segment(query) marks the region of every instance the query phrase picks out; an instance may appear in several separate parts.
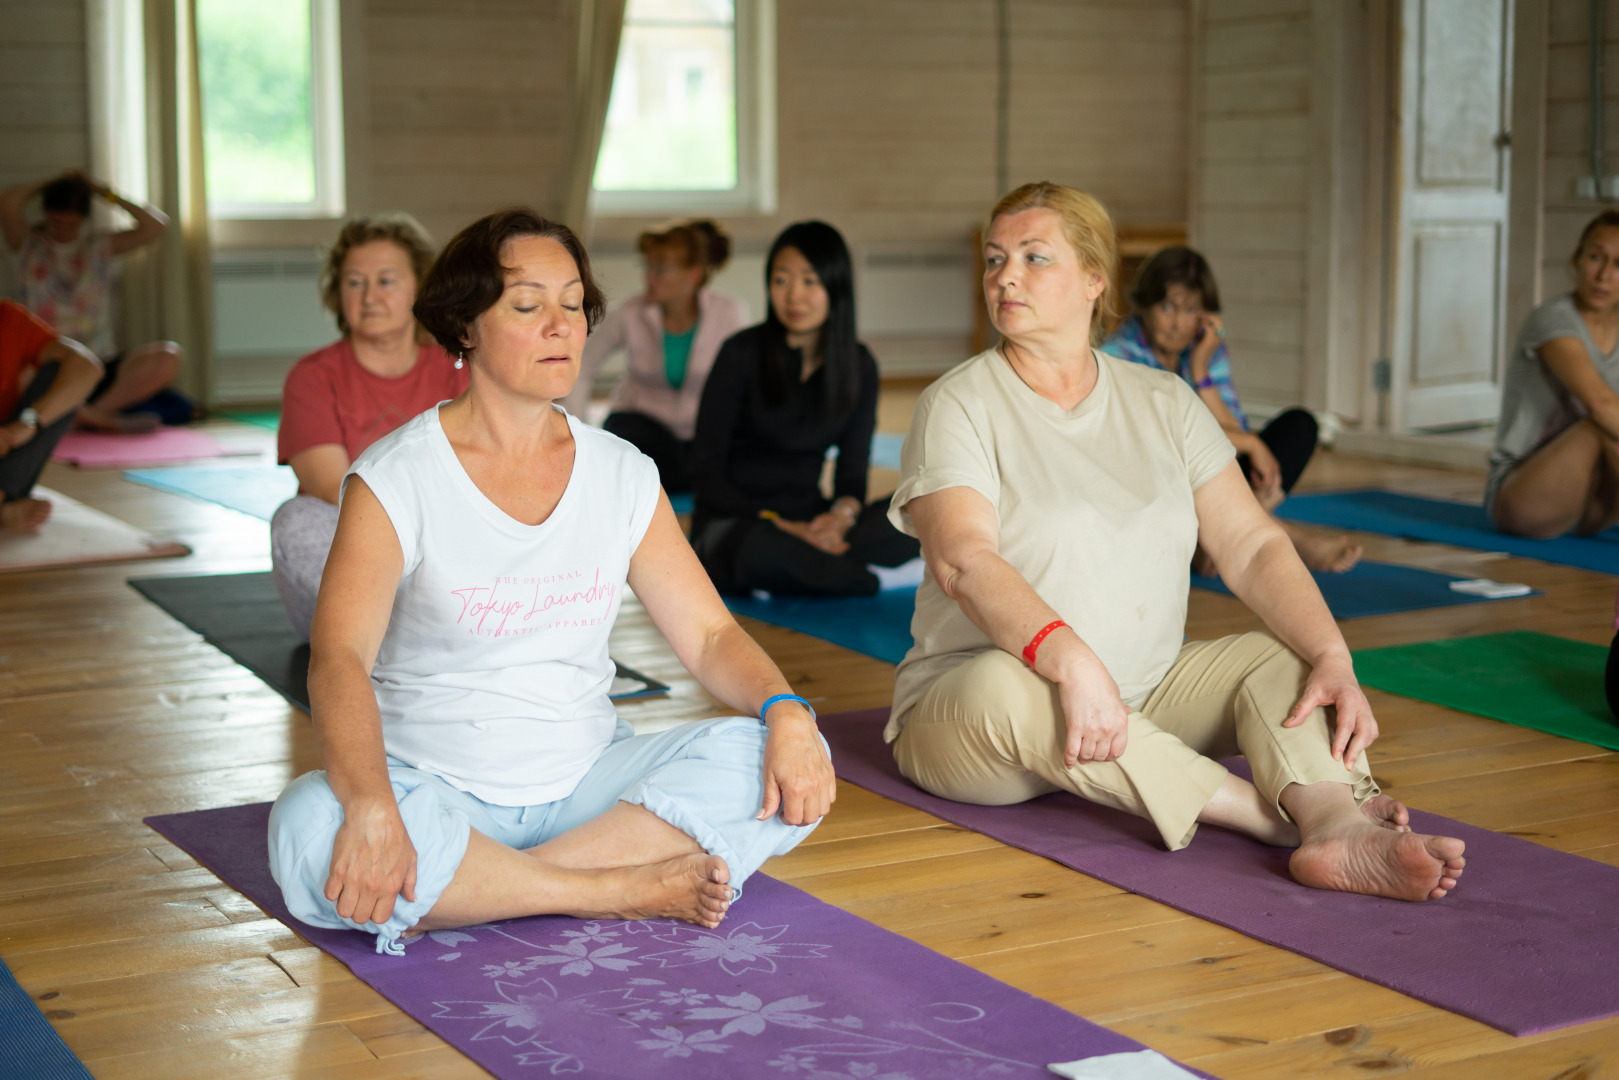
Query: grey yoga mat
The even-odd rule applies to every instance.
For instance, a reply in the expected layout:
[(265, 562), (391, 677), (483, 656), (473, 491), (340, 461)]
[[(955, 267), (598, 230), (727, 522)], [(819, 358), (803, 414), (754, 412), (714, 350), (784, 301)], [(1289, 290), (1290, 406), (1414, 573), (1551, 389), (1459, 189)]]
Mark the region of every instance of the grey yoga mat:
[[(308, 681), (309, 645), (299, 641), (288, 626), (269, 573), (130, 578), (130, 586), (259, 677), (291, 703), (307, 711), (309, 707)], [(611, 694), (614, 701), (665, 693), (669, 686), (619, 663)]]

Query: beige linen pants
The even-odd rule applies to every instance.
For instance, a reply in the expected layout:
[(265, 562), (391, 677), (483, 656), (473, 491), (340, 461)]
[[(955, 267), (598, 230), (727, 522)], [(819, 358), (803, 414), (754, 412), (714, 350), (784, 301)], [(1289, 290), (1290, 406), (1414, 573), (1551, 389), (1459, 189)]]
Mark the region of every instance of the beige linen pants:
[(1254, 632), (1185, 645), (1164, 679), (1129, 719), (1127, 748), (1118, 760), (1064, 766), (1066, 727), (1056, 686), (998, 648), (979, 655), (942, 676), (913, 707), (893, 748), (901, 772), (924, 789), (946, 799), (984, 805), (1009, 805), (1060, 789), (1151, 820), (1171, 851), (1185, 847), (1195, 834), (1198, 815), (1229, 773), (1216, 759), (1240, 753), (1248, 759), (1259, 793), (1285, 816), (1278, 799), (1286, 785), (1329, 781), (1352, 784), (1358, 803), (1378, 794), (1363, 753), (1353, 771), (1331, 758), (1330, 731), (1324, 711), (1318, 708), (1296, 729), (1281, 726), (1302, 694), (1310, 667), (1269, 633)]

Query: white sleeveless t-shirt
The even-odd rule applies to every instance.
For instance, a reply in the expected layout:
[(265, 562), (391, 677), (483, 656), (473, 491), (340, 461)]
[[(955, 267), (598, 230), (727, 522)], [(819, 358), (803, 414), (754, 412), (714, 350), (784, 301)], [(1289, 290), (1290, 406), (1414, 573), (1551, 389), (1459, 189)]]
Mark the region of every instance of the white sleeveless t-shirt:
[(575, 443), (574, 468), (561, 498), (547, 521), (533, 527), (514, 520), (483, 495), (463, 469), (440, 425), (435, 406), (364, 450), (350, 469), (375, 493), (395, 529), (403, 554), (403, 570), (389, 623), (371, 677), (379, 705), (387, 753), (491, 804), (523, 807), (567, 797), (612, 739), (617, 717), (608, 695), (616, 667), (608, 654), (608, 635), (621, 605), (629, 563), (656, 511), (660, 489), (656, 466), (627, 441), (567, 418)]

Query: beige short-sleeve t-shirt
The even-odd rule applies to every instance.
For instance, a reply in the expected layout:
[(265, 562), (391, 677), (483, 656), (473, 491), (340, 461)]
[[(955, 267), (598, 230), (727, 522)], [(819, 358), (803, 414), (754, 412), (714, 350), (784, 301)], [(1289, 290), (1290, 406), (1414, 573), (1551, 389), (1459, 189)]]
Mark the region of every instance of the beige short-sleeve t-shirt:
[[(1126, 705), (1137, 706), (1164, 677), (1182, 647), (1192, 558), (1199, 530), (1192, 494), (1233, 460), (1236, 452), (1203, 402), (1178, 376), (1099, 353), (1097, 387), (1075, 408), (1068, 411), (1031, 390), (997, 352), (990, 349), (953, 369), (922, 393), (902, 451), (901, 480), (888, 513), (896, 527), (915, 536), (907, 507), (909, 501), (950, 487), (967, 487), (983, 495), (998, 512), (1000, 553), (1095, 651), (1117, 683)], [(898, 669), (893, 709), (884, 738), (897, 738), (907, 713), (933, 682), (954, 667), (995, 646), (928, 574), (919, 588), (912, 624), (913, 645)]]

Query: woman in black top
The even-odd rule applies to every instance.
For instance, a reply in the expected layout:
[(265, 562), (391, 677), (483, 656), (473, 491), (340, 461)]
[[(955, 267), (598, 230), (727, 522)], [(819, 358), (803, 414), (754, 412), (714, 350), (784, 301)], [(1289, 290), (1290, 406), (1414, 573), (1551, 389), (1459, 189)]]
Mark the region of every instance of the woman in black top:
[[(766, 263), (770, 308), (765, 322), (733, 335), (721, 348), (702, 394), (692, 451), (694, 548), (717, 586), (724, 591), (819, 595), (872, 595), (879, 590), (879, 577), (870, 567), (896, 567), (920, 556), (918, 542), (896, 531), (886, 518), (886, 500), (865, 504), (868, 457), (877, 414), (878, 372), (869, 350), (856, 340), (852, 272), (848, 249), (832, 226), (813, 220), (790, 226), (775, 240)], [(822, 493), (820, 481), (827, 452), (837, 447), (831, 500)]]

